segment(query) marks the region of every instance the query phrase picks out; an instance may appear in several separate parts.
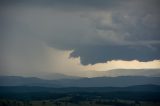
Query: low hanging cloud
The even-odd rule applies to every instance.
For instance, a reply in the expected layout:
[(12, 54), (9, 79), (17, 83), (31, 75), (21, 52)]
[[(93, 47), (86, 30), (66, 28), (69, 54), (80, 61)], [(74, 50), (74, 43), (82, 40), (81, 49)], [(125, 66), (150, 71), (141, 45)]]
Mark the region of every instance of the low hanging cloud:
[[(1, 69), (6, 70), (26, 70), (31, 73), (35, 70), (35, 74), (37, 71), (52, 70), (58, 70), (59, 68), (54, 67), (53, 63), (58, 64), (54, 61), (58, 61), (59, 58), (56, 58), (57, 50), (64, 51), (73, 51), (69, 53), (70, 57), (79, 58), (79, 64), (86, 65), (87, 67), (92, 64), (105, 63), (114, 60), (130, 61), (134, 60), (146, 62), (160, 59), (160, 27), (159, 0), (131, 0), (123, 0), (119, 1), (111, 0), (31, 0), (20, 0), (22, 1), (16, 0), (13, 1), (9, 0), (1, 0), (0, 3), (0, 23), (0, 27), (1, 37), (1, 41), (2, 45), (0, 46), (2, 51), (0, 55), (2, 59)], [(48, 50), (48, 47), (53, 49), (52, 54), (56, 56), (53, 58)], [(87, 70), (82, 68), (84, 66), (76, 66), (75, 70), (81, 69), (82, 70)], [(49, 59), (52, 57), (52, 61)], [(71, 68), (71, 65), (67, 66)]]

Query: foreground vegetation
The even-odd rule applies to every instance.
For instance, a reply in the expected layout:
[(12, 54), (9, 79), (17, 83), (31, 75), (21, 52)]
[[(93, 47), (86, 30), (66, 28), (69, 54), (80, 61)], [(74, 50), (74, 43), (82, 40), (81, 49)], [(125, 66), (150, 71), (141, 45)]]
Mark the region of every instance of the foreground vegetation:
[(142, 86), (140, 87), (115, 88), (106, 87), (102, 88), (73, 88), (52, 88), (32, 87), (0, 87), (0, 106), (160, 106), (160, 89), (155, 86)]
[(1, 99), (0, 102), (0, 106), (160, 106), (160, 102), (142, 101), (126, 100), (122, 100), (118, 99), (112, 100), (95, 99), (91, 100), (80, 100), (69, 97), (63, 97), (65, 98), (61, 98), (54, 100), (48, 100), (32, 101), (23, 101), (15, 100)]

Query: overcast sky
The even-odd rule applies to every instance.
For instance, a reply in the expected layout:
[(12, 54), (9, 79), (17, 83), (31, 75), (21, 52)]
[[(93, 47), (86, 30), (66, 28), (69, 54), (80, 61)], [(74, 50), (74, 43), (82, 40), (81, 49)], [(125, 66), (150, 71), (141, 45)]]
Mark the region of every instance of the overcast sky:
[(86, 75), (86, 71), (106, 71), (112, 69), (124, 68), (128, 69), (141, 68), (160, 68), (160, 6), (160, 0), (0, 0), (0, 66), (1, 74), (16, 75), (29, 75), (33, 74), (38, 75), (38, 73), (52, 73), (56, 72), (61, 73), (81, 76)]

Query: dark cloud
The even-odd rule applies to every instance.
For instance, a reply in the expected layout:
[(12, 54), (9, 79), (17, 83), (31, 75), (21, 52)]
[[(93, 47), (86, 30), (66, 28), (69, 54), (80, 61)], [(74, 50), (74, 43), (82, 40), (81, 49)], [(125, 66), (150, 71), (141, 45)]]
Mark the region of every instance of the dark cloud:
[[(100, 62), (105, 62), (111, 60), (131, 60), (148, 61), (158, 59), (160, 59), (159, 53), (160, 51), (160, 11), (159, 7), (160, 1), (158, 0), (123, 0), (119, 1), (115, 0), (13, 0), (1, 0), (2, 12), (6, 19), (9, 27), (5, 28), (6, 37), (2, 39), (12, 38), (14, 39), (14, 43), (9, 40), (5, 41), (6, 48), (9, 45), (18, 45), (23, 43), (15, 39), (26, 39), (26, 35), (35, 45), (34, 38), (36, 42), (42, 42), (46, 43), (49, 47), (57, 48), (63, 50), (73, 50), (70, 57), (80, 57), (82, 64), (94, 64)], [(30, 49), (30, 46), (26, 48)], [(37, 50), (32, 48), (31, 50)], [(34, 52), (35, 55), (38, 52)], [(28, 54), (33, 54), (29, 52)]]
[(150, 48), (137, 46), (132, 47), (130, 46), (93, 46), (85, 47), (87, 46), (76, 48), (74, 52), (71, 53), (71, 56), (76, 57), (80, 56), (80, 61), (81, 59), (82, 64), (86, 65), (89, 64), (93, 64), (106, 62), (107, 59), (107, 61), (116, 60), (126, 60), (128, 61), (133, 60), (137, 60), (137, 59), (141, 61), (148, 61), (156, 59), (160, 59), (160, 54), (159, 56), (160, 50), (160, 45), (158, 45), (156, 50)]
[[(53, 6), (57, 5), (62, 6), (78, 6), (95, 7), (93, 8), (98, 7), (105, 7), (110, 5), (108, 4), (116, 4), (116, 0), (66, 0), (68, 1), (64, 0), (26, 0), (28, 1), (24, 0), (13, 0), (15, 1), (11, 0), (1, 0), (1, 2), (0, 0), (1, 4), (6, 5), (11, 4), (15, 4), (19, 3), (27, 5), (29, 4), (32, 5), (38, 4), (36, 5), (41, 5), (46, 6), (44, 5)], [(122, 2), (126, 1), (127, 0), (122, 0)]]

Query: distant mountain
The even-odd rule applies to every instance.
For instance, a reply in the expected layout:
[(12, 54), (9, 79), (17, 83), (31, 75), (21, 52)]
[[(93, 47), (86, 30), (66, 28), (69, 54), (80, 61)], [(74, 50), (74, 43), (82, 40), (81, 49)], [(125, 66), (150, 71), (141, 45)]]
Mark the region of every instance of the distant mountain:
[(69, 79), (51, 80), (46, 80), (38, 78), (32, 77), (27, 77), (9, 76), (0, 76), (0, 86), (32, 86), (49, 87), (124, 87), (136, 85), (144, 85), (149, 84), (160, 85), (160, 77), (154, 77), (136, 76), (128, 76), (110, 77), (101, 77), (87, 78), (73, 79)]
[(34, 77), (28, 77), (14, 76), (0, 76), (0, 86), (54, 86), (52, 87), (56, 86), (60, 86), (61, 85), (57, 85), (53, 83), (50, 82), (53, 80), (46, 80)]
[(100, 77), (90, 78), (86, 78), (75, 80), (67, 80), (59, 82), (59, 83), (63, 83), (60, 85), (66, 86), (70, 85), (68, 86), (84, 87), (123, 87), (137, 85), (151, 84), (160, 85), (160, 77), (152, 77), (136, 76), (121, 76), (117, 77)]
[[(99, 77), (110, 77), (125, 76), (140, 76), (155, 77), (160, 77), (160, 69), (113, 69), (115, 70), (101, 71), (85, 71), (84, 74), (85, 72), (85, 77), (76, 76), (68, 75), (60, 73), (45, 73), (47, 72), (36, 73), (36, 75), (33, 75), (29, 76), (34, 78), (35, 77), (42, 79), (49, 80), (54, 80), (69, 79), (80, 79), (90, 77), (88, 78)], [(1, 74), (0, 76), (5, 76), (7, 75), (3, 75)]]
[(152, 76), (160, 77), (160, 69), (118, 69), (114, 70), (111, 70), (107, 72), (107, 75), (110, 76), (150, 76), (154, 77)]
[(44, 87), (33, 87), (35, 86), (30, 87), (26, 86), (0, 86), (0, 93), (3, 92), (1, 93), (8, 92), (45, 92), (60, 93), (77, 92), (160, 92), (160, 85), (136, 85), (136, 86), (120, 87), (68, 87), (60, 88)]
[(145, 76), (156, 77), (160, 77), (160, 69), (112, 69), (114, 70), (104, 71), (91, 71), (88, 73), (92, 76), (99, 77), (106, 76), (110, 76), (114, 77), (119, 76)]
[(37, 76), (40, 78), (49, 80), (53, 80), (66, 79), (78, 79), (82, 77), (76, 76), (72, 76), (59, 73), (42, 73)]
[[(102, 71), (87, 71), (83, 73), (86, 73), (86, 76), (91, 77), (108, 77), (112, 76), (110, 77), (125, 76), (143, 76), (156, 77), (160, 77), (160, 69), (112, 69), (114, 70)], [(78, 79), (83, 78), (85, 77), (73, 76), (67, 75), (60, 73), (41, 73), (37, 75), (39, 78), (51, 80), (67, 79)]]
[[(41, 73), (36, 73), (36, 75), (34, 74), (35, 75), (30, 75), (20, 76), (22, 79), (22, 77), (25, 78), (29, 77), (32, 78), (36, 78), (48, 80), (53, 80), (66, 79), (77, 79), (82, 78), (84, 77), (77, 76), (73, 76), (60, 73), (54, 73), (40, 72)], [(5, 76), (15, 77), (13, 76), (17, 77), (14, 75), (9, 75), (1, 74), (0, 72), (0, 77)]]

